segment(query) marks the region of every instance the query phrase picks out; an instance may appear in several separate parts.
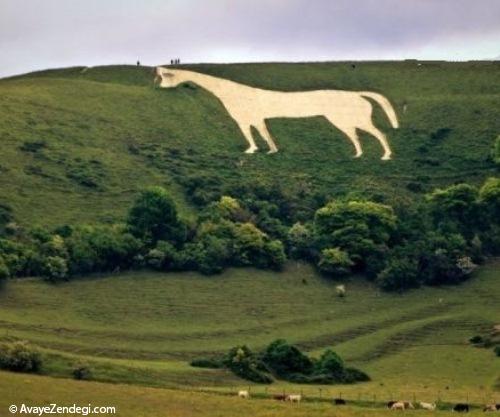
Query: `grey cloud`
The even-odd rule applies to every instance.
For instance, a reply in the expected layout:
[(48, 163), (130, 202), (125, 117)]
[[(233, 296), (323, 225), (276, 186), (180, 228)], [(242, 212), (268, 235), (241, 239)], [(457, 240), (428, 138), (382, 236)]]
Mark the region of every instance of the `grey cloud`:
[[(500, 46), (500, 0), (293, 0), (100, 0), (0, 0), (0, 75), (4, 75), (52, 66), (87, 65), (132, 62), (138, 57), (148, 64), (165, 63), (170, 57), (179, 56), (185, 61), (289, 60), (402, 58), (420, 54), (423, 49), (431, 47), (447, 59), (452, 55), (447, 46), (450, 42), (467, 45), (495, 40)], [(462, 58), (482, 58), (466, 51)], [(487, 50), (491, 57), (498, 55), (499, 50)]]

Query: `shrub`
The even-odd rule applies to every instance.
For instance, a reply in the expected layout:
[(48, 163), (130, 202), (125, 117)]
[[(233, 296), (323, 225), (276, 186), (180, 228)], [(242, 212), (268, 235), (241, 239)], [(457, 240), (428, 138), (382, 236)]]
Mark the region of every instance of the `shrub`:
[(496, 346), (494, 349), (494, 353), (495, 353), (497, 357), (500, 357), (500, 346)]
[(337, 277), (346, 275), (350, 272), (350, 268), (355, 264), (351, 260), (348, 253), (337, 247), (332, 249), (325, 249), (321, 252), (321, 256), (318, 264), (318, 268), (321, 272), (325, 274), (333, 277)]
[(259, 383), (271, 383), (272, 379), (265, 373), (264, 374), (265, 369), (258, 358), (257, 358), (246, 345), (233, 347), (229, 352), (224, 362), (226, 365), (232, 372), (241, 377), (248, 380)]
[(279, 376), (286, 378), (293, 374), (301, 373), (302, 374), (309, 374), (313, 367), (312, 361), (295, 346), (289, 344), (284, 340), (280, 339), (271, 343), (264, 352), (262, 358), (263, 362)]
[(28, 372), (35, 373), (40, 370), (42, 363), (42, 358), (40, 353), (26, 342), (22, 341), (18, 341), (16, 342), (0, 344), (0, 368), (18, 372)]
[(218, 369), (224, 367), (224, 365), (221, 360), (213, 359), (205, 359), (201, 358), (203, 359), (195, 359), (190, 362), (190, 366), (203, 368), (207, 368)]
[(46, 280), (55, 282), (68, 279), (68, 268), (67, 263), (65, 259), (59, 256), (51, 256), (46, 258), (44, 265), (44, 275)]
[(418, 264), (414, 259), (403, 257), (393, 257), (388, 262), (387, 266), (377, 275), (377, 282), (382, 289), (392, 291), (399, 291), (420, 286), (419, 285)]
[(77, 364), (76, 364), (72, 372), (73, 378), (77, 380), (87, 380), (91, 379), (92, 375), (92, 371), (88, 364), (79, 363)]
[(131, 232), (135, 236), (144, 240), (155, 242), (162, 240), (176, 244), (185, 241), (186, 230), (185, 226), (178, 217), (177, 210), (174, 202), (166, 190), (160, 187), (152, 187), (141, 193), (134, 203), (129, 212), (127, 222)]
[(475, 344), (479, 344), (483, 342), (483, 338), (479, 335), (478, 335), (471, 337), (469, 340), (470, 343)]

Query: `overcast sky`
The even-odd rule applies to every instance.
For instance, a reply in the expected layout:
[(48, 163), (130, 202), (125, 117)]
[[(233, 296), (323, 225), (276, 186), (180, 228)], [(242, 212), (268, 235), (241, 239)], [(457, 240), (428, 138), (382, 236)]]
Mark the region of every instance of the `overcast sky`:
[(0, 0), (0, 77), (34, 70), (65, 66), (134, 63), (137, 58), (145, 65), (161, 64), (179, 56), (183, 62), (315, 61), (321, 60), (402, 59), (411, 58), (460, 60), (497, 58), (500, 54), (500, 0)]

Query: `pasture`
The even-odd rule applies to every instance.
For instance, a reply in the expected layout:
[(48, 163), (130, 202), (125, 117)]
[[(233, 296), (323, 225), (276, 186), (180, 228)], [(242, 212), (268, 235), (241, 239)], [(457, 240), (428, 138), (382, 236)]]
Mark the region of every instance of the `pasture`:
[[(83, 278), (67, 283), (51, 285), (37, 279), (10, 280), (0, 292), (0, 334), (2, 339), (25, 339), (40, 347), (47, 357), (43, 374), (69, 378), (75, 363), (84, 361), (93, 369), (93, 380), (219, 394), (230, 394), (249, 387), (253, 395), (262, 397), (281, 392), (301, 392), (308, 398), (317, 400), (339, 396), (371, 407), (393, 398), (426, 401), (440, 400), (447, 403), (463, 401), (479, 404), (498, 398), (500, 364), (490, 349), (475, 348), (468, 343), (468, 338), (497, 324), (500, 301), (499, 264), (497, 260), (485, 266), (469, 281), (458, 287), (426, 288), (399, 295), (382, 293), (365, 281), (353, 278), (346, 281), (347, 295), (343, 298), (336, 297), (335, 282), (322, 279), (308, 265), (289, 263), (283, 273), (277, 273), (247, 269), (231, 269), (219, 276), (207, 278), (194, 273), (162, 273), (136, 272)], [(189, 360), (223, 353), (233, 346), (244, 343), (255, 350), (277, 338), (285, 338), (314, 355), (327, 347), (333, 347), (349, 364), (365, 370), (372, 378), (371, 382), (346, 386), (296, 385), (278, 382), (266, 387), (248, 383), (225, 371), (189, 367)], [(328, 405), (318, 404), (319, 410)]]
[[(459, 63), (426, 62), (419, 67), (416, 62), (365, 62), (352, 69), (349, 63), (339, 63), (203, 65), (181, 67), (259, 87), (283, 91), (323, 89), (368, 90), (382, 93), (393, 102), (401, 127), (396, 130), (388, 129), (388, 121), (380, 108), (376, 107), (374, 123), (388, 134), (394, 154), (392, 161), (381, 161), (382, 150), (373, 137), (362, 134), (363, 158), (355, 159), (352, 145), (343, 134), (322, 118), (274, 119), (267, 124), (281, 151), (272, 156), (262, 152), (245, 156), (246, 141), (219, 101), (206, 91), (191, 84), (184, 84), (172, 90), (154, 89), (152, 69), (148, 67), (115, 66), (88, 68), (80, 67), (46, 71), (0, 80), (0, 136), (2, 143), (0, 187), (0, 201), (12, 206), (18, 223), (48, 225), (120, 221), (139, 190), (151, 185), (162, 185), (170, 191), (186, 216), (193, 215), (193, 208), (186, 199), (183, 181), (189, 177), (204, 177), (223, 185), (238, 183), (246, 179), (280, 183), (285, 190), (313, 190), (331, 197), (345, 194), (383, 197), (388, 200), (411, 200), (423, 192), (462, 181), (478, 184), (496, 172), (490, 156), (493, 143), (500, 130), (500, 121), (496, 114), (500, 101), (498, 62)], [(264, 142), (260, 138), (257, 145), (265, 151)]]

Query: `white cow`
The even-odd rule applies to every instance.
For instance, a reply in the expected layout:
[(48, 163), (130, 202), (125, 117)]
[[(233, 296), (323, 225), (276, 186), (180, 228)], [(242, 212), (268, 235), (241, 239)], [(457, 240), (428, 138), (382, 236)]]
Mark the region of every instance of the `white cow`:
[(238, 393), (238, 397), (241, 398), (247, 399), (250, 398), (250, 395), (248, 390), (240, 390)]
[(287, 401), (299, 403), (301, 402), (302, 396), (301, 394), (290, 394), (292, 395), (287, 395), (285, 401)]
[(424, 409), (432, 411), (436, 409), (436, 404), (434, 403), (420, 402), (419, 404), (422, 409)]

